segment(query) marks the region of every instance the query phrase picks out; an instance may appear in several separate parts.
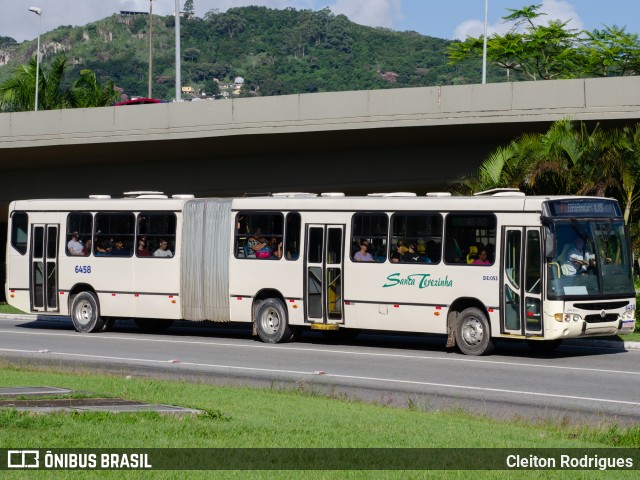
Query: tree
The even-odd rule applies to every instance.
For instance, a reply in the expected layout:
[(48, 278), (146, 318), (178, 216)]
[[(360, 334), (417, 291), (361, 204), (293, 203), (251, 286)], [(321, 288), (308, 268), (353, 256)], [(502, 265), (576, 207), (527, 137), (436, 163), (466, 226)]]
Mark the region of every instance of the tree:
[(115, 89), (113, 81), (108, 81), (102, 86), (98, 84), (96, 75), (92, 70), (84, 69), (80, 73), (80, 77), (74, 83), (71, 92), (72, 106), (78, 108), (84, 108), (106, 106), (111, 106), (118, 100), (119, 94)]
[(196, 48), (190, 47), (191, 48), (186, 48), (183, 53), (183, 57), (186, 61), (190, 61), (193, 62), (197, 61), (200, 55), (200, 50)]
[[(529, 80), (563, 78), (570, 78), (575, 75), (576, 65), (580, 63), (578, 47), (580, 32), (566, 27), (569, 22), (549, 21), (547, 25), (536, 24), (536, 19), (546, 14), (539, 12), (541, 5), (532, 5), (518, 10), (509, 9), (512, 13), (504, 17), (503, 20), (515, 22), (513, 26), (504, 36), (496, 34), (487, 39), (487, 60), (507, 70), (507, 78), (510, 78), (510, 72), (520, 72)], [(483, 50), (483, 37), (470, 37), (464, 42), (455, 42), (446, 50), (452, 64), (456, 64), (471, 57), (481, 57)], [(519, 31), (524, 27), (524, 32)]]
[(597, 126), (590, 130), (584, 123), (567, 120), (554, 122), (544, 134), (525, 134), (491, 153), (480, 167), (476, 175), (460, 179), (454, 188), (460, 193), (473, 193), (499, 187), (516, 187), (530, 194), (552, 195), (557, 194), (607, 196), (617, 198), (624, 210), (625, 223), (630, 224), (640, 213), (638, 206), (640, 198), (640, 124), (619, 129), (604, 130)]
[[(626, 33), (625, 28), (609, 27), (591, 32), (579, 31), (567, 27), (568, 22), (550, 21), (545, 25), (539, 24), (539, 18), (546, 14), (540, 12), (541, 5), (533, 5), (517, 10), (509, 9), (511, 14), (502, 18), (513, 23), (512, 28), (504, 35), (493, 34), (487, 41), (487, 60), (497, 66), (506, 70), (508, 81), (512, 72), (521, 74), (529, 80), (620, 75), (636, 75), (640, 73), (640, 41), (637, 34)], [(447, 51), (451, 64), (456, 64), (471, 58), (480, 58), (483, 53), (483, 37), (469, 37), (466, 41), (451, 44)]]
[(591, 32), (585, 32), (587, 39), (582, 48), (582, 55), (585, 59), (588, 72), (596, 76), (613, 76), (636, 75), (640, 73), (640, 41), (637, 34), (627, 33), (624, 27), (620, 28), (615, 25), (611, 27), (605, 26), (604, 30), (595, 30)]
[(195, 0), (185, 0), (183, 8), (183, 10), (187, 17), (193, 16), (195, 14), (194, 1)]
[[(26, 111), (34, 109), (35, 99), (36, 69), (37, 62), (34, 57), (25, 65), (19, 65), (15, 68), (12, 76), (0, 84), (0, 108), (4, 111)], [(49, 70), (45, 72), (41, 63), (39, 75), (39, 95), (38, 110), (45, 110), (67, 108), (71, 105), (69, 93), (63, 89), (61, 85), (66, 68), (66, 58), (62, 55), (58, 55), (54, 59)]]
[[(107, 82), (103, 86), (98, 85), (95, 73), (87, 69), (81, 71), (79, 78), (74, 81), (71, 88), (64, 88), (63, 84), (67, 66), (67, 61), (65, 55), (62, 54), (55, 56), (48, 71), (40, 65), (39, 82), (39, 95), (38, 110), (47, 110), (79, 107), (84, 108), (112, 105), (116, 100), (118, 95), (112, 82)], [(32, 58), (27, 65), (20, 65), (15, 68), (12, 76), (0, 84), (0, 111), (26, 111), (34, 109), (35, 97), (36, 59)]]

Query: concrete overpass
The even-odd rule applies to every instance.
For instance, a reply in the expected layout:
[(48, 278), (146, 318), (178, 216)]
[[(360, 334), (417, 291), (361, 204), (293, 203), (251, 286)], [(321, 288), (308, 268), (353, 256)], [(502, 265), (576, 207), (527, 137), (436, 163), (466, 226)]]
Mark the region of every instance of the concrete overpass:
[(570, 116), (578, 120), (613, 125), (640, 122), (640, 77), (568, 80), (309, 94), (183, 103), (0, 114), (0, 173), (4, 181), (0, 190), (0, 222), (4, 221), (7, 203), (17, 198), (86, 196), (92, 193), (119, 195), (126, 190), (157, 190), (173, 193), (193, 193), (198, 196), (233, 195), (279, 191), (343, 191), (349, 193), (403, 190), (423, 192), (445, 188), (449, 181), (474, 170), (491, 150), (524, 132), (545, 130), (552, 121)]

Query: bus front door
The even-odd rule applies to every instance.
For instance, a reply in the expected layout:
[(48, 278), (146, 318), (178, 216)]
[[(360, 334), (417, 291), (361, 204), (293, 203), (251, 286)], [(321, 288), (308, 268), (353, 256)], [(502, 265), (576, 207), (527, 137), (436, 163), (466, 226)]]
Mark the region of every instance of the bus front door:
[(541, 234), (539, 228), (509, 227), (503, 227), (503, 260), (501, 309), (503, 313), (501, 327), (503, 332), (516, 335), (531, 336), (542, 335), (543, 330), (542, 319), (542, 275)]
[(305, 297), (306, 321), (313, 323), (335, 324), (343, 322), (343, 251), (344, 225), (307, 225), (306, 245), (305, 286)]
[(43, 224), (33, 224), (31, 234), (31, 247), (30, 251), (31, 263), (30, 281), (31, 301), (31, 311), (58, 311), (58, 257), (59, 225)]

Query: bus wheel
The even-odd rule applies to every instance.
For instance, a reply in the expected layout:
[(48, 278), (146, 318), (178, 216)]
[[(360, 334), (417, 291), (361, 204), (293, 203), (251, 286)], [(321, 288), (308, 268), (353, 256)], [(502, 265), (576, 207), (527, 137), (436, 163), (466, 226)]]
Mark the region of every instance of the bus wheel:
[(137, 318), (133, 320), (137, 326), (142, 330), (146, 332), (159, 333), (167, 330), (172, 324), (174, 320), (166, 319), (155, 319), (141, 318)]
[(562, 339), (558, 339), (554, 340), (543, 340), (539, 341), (531, 340), (525, 340), (528, 346), (538, 353), (547, 353), (552, 351), (558, 348), (562, 344)]
[(293, 336), (293, 332), (291, 328), (288, 324), (287, 314), (285, 306), (281, 300), (274, 298), (268, 298), (262, 302), (258, 308), (256, 318), (256, 328), (259, 338), (266, 343), (273, 343), (286, 342), (291, 340)]
[(103, 331), (104, 325), (104, 321), (100, 316), (98, 304), (96, 296), (91, 292), (80, 292), (72, 298), (71, 317), (74, 327), (77, 331), (86, 333), (99, 332)]
[(477, 308), (467, 308), (459, 316), (457, 320), (456, 331), (456, 343), (461, 351), (467, 355), (482, 355), (489, 354), (494, 348), (489, 325), (487, 318), (481, 310)]

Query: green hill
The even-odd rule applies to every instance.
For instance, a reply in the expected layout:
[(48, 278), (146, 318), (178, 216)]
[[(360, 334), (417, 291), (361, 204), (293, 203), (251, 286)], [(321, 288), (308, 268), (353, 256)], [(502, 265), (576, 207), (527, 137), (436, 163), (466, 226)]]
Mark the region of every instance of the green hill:
[[(210, 12), (203, 18), (181, 18), (182, 70), (182, 86), (192, 86), (196, 94), (202, 89), (209, 94), (218, 92), (217, 78), (223, 84), (231, 83), (238, 75), (245, 79), (242, 95), (274, 95), (313, 92), (393, 88), (451, 84), (478, 83), (480, 79), (480, 61), (450, 66), (444, 52), (450, 41), (412, 33), (357, 25), (343, 15), (335, 15), (327, 9), (317, 11), (289, 9), (277, 10), (261, 7), (232, 8), (225, 13)], [(100, 81), (111, 79), (130, 96), (147, 94), (148, 54), (148, 15), (126, 16), (117, 14), (82, 27), (62, 26), (41, 36), (46, 62), (58, 52), (65, 51), (72, 65), (72, 78), (81, 69), (88, 68), (96, 72)], [(172, 99), (175, 91), (174, 17), (153, 16), (153, 97)], [(9, 57), (8, 63), (0, 67), (0, 81), (10, 76), (13, 65), (26, 62), (36, 49), (36, 40), (18, 44), (6, 37), (0, 37), (0, 59)], [(489, 77), (500, 77), (500, 71), (489, 71)]]

